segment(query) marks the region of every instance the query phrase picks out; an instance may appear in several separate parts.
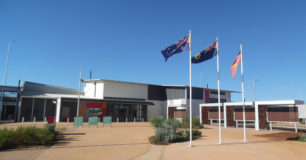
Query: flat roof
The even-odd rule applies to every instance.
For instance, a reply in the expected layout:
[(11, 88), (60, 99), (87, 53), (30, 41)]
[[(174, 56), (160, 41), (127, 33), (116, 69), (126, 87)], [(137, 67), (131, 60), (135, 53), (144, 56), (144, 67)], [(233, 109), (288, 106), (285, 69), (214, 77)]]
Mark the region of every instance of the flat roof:
[[(299, 105), (304, 104), (304, 101), (298, 100), (277, 100), (273, 101), (255, 101), (255, 104), (260, 105)], [(223, 104), (226, 106), (242, 106), (243, 104), (243, 102), (224, 102), (226, 103), (220, 103), (222, 107)], [(207, 103), (203, 104), (200, 104), (200, 107), (215, 107), (219, 106), (218, 103)], [(251, 101), (247, 101), (246, 103), (245, 101), (245, 106), (252, 106), (254, 103)]]
[[(172, 87), (190, 87), (186, 85), (161, 85), (157, 84), (141, 83), (136, 82), (122, 81), (115, 80), (101, 79), (91, 79), (89, 80), (82, 80), (85, 82), (100, 82), (107, 81), (111, 82), (126, 83), (134, 84), (145, 85), (153, 85), (157, 86)], [(204, 89), (215, 90), (217, 91), (217, 89), (207, 88), (195, 86), (192, 86), (192, 88), (200, 88)], [(240, 93), (242, 92), (237, 91), (225, 90), (220, 89), (220, 91), (231, 92)]]
[(275, 100), (271, 101), (255, 101), (255, 104), (262, 105), (291, 105), (304, 104), (304, 101), (300, 100)]

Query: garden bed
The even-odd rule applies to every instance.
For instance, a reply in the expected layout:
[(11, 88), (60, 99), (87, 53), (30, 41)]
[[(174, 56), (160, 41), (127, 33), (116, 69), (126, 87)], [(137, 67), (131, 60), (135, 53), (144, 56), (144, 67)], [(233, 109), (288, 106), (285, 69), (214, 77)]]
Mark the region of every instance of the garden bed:
[(58, 131), (56, 131), (54, 125), (47, 125), (43, 128), (31, 127), (18, 127), (16, 130), (4, 128), (5, 129), (0, 129), (0, 150), (18, 148), (22, 147), (35, 146), (49, 146), (55, 144), (58, 140), (63, 139), (63, 134), (62, 134)]

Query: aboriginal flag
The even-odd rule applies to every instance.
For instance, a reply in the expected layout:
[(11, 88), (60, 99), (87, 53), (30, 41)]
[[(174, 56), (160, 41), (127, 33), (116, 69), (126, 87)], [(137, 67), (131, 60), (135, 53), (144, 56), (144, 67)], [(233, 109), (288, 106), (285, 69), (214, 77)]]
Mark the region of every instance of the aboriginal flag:
[(232, 64), (231, 66), (232, 74), (233, 79), (234, 78), (236, 74), (237, 69), (239, 64), (240, 61), (241, 63), (241, 52), (239, 52), (238, 55), (235, 60)]

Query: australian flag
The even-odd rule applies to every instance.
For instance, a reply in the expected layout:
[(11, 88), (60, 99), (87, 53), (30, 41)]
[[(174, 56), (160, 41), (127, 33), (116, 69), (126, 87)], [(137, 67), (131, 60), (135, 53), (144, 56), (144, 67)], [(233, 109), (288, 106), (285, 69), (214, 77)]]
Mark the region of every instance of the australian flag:
[(217, 50), (216, 46), (217, 42), (214, 43), (210, 46), (200, 53), (192, 57), (192, 63), (199, 63), (210, 59), (217, 55)]
[(177, 42), (174, 44), (161, 51), (161, 52), (165, 59), (166, 62), (168, 58), (173, 55), (184, 51), (185, 50), (189, 49), (188, 45), (189, 39), (189, 35), (188, 35), (182, 39), (178, 42)]

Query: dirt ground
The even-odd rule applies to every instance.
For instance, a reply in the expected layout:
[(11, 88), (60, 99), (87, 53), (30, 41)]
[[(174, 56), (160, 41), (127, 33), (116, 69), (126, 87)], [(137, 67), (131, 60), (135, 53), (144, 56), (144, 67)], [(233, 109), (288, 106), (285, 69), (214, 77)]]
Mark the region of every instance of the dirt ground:
[[(287, 136), (293, 136), (297, 134), (291, 132), (276, 130), (270, 131), (266, 130), (256, 131), (251, 128), (247, 128), (247, 143), (243, 142), (243, 128), (222, 128), (222, 135), (223, 145), (218, 144), (218, 127), (209, 127), (202, 129), (203, 137), (193, 142), (194, 147), (188, 147), (189, 142), (178, 143), (164, 146), (159, 146), (148, 144), (148, 137), (154, 134), (154, 130), (149, 123), (114, 123), (112, 127), (105, 127), (99, 126), (98, 128), (94, 126), (90, 128), (85, 124), (84, 128), (73, 128), (71, 123), (61, 123), (57, 127), (65, 127), (66, 140), (65, 141), (51, 147), (40, 147), (2, 151), (0, 153), (0, 160), (7, 160), (30, 159), (39, 159), (43, 160), (56, 159), (71, 159), (75, 160), (82, 159), (123, 160), (127, 159), (144, 160), (155, 160), (159, 159), (164, 160), (202, 159), (217, 160), (226, 159), (243, 160), (248, 159), (253, 160), (269, 160), (273, 159), (282, 160), (294, 160), (305, 159), (306, 155), (306, 143), (293, 141), (289, 141), (285, 140)], [(15, 128), (21, 124), (15, 124), (4, 125), (9, 128)], [(36, 123), (36, 126), (43, 126), (43, 124)], [(22, 125), (31, 125), (29, 122)], [(1, 123), (0, 128), (5, 127)]]

